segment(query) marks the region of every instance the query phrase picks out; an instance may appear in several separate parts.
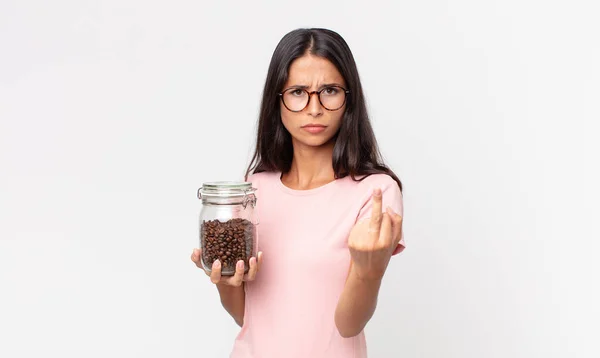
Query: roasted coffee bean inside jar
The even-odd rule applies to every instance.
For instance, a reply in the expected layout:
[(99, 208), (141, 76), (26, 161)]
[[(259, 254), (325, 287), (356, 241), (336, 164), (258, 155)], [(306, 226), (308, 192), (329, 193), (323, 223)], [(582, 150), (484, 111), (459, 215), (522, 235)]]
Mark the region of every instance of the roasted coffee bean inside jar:
[(243, 260), (246, 273), (249, 269), (249, 260), (252, 254), (255, 231), (254, 224), (248, 220), (240, 218), (235, 218), (224, 222), (217, 220), (203, 220), (201, 227), (201, 242), (203, 249), (202, 253), (204, 264), (210, 269), (214, 261), (220, 260), (222, 269), (222, 275), (233, 275), (235, 272), (235, 266), (239, 260)]

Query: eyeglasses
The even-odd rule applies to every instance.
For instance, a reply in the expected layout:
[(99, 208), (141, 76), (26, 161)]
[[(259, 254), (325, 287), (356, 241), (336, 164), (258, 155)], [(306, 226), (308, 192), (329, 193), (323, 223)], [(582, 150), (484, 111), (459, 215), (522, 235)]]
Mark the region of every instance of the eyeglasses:
[(339, 86), (329, 86), (317, 91), (308, 92), (306, 89), (298, 88), (290, 88), (278, 94), (281, 98), (284, 105), (287, 109), (293, 112), (299, 112), (305, 109), (308, 105), (313, 94), (317, 93), (320, 104), (327, 110), (334, 111), (339, 109), (345, 105), (347, 95), (351, 91)]

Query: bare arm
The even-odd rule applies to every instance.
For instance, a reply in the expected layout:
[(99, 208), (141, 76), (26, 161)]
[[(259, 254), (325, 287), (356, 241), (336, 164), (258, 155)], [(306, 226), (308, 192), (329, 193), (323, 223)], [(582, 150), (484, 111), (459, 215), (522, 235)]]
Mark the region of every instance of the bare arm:
[(341, 336), (346, 338), (355, 336), (361, 332), (374, 314), (377, 303), (377, 299), (381, 283), (381, 279), (362, 279), (351, 269), (343, 291), (338, 303), (335, 314), (335, 323)]
[(374, 314), (381, 282), (393, 252), (402, 237), (402, 218), (389, 208), (382, 212), (382, 190), (375, 190), (372, 197), (373, 201), (372, 215), (370, 220), (365, 220), (358, 223), (353, 227), (348, 240), (348, 245), (351, 256), (351, 265), (345, 285), (337, 305), (335, 315), (335, 323), (341, 336), (346, 337), (351, 337), (360, 333)]
[(238, 287), (226, 285), (226, 284), (219, 283), (216, 285), (220, 296), (221, 304), (229, 314), (233, 317), (235, 321), (240, 327), (243, 326), (243, 320), (245, 308), (245, 299), (244, 284)]
[[(229, 277), (221, 276), (221, 264), (218, 260), (213, 263), (210, 274), (206, 271), (205, 273), (210, 276), (211, 282), (216, 285), (222, 305), (240, 327), (243, 326), (243, 322), (245, 307), (245, 298), (244, 281), (250, 281), (254, 280), (262, 262), (262, 252), (258, 252), (258, 258), (252, 257), (249, 261), (250, 267), (248, 273), (244, 276), (244, 260), (237, 261), (235, 274)], [(194, 249), (191, 258), (198, 268), (203, 268), (201, 261), (201, 249)]]

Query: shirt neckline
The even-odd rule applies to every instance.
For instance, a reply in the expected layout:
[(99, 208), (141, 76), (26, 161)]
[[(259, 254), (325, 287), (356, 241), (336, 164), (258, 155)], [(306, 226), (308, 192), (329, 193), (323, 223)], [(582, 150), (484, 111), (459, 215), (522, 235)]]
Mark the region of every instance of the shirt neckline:
[(325, 190), (330, 187), (334, 186), (337, 182), (342, 179), (335, 179), (328, 183), (321, 186), (315, 188), (302, 190), (289, 188), (281, 181), (282, 172), (279, 171), (274, 173), (276, 181), (278, 186), (282, 191), (291, 195), (300, 196), (304, 196), (313, 195), (321, 192)]

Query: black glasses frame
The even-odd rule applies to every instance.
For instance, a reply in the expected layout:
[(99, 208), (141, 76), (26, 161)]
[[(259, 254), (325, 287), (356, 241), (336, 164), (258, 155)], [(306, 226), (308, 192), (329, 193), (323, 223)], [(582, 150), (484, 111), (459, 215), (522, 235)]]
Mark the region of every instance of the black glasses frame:
[[(345, 105), (347, 100), (347, 96), (351, 91), (339, 86), (328, 86), (318, 91), (314, 91), (310, 92), (305, 89), (292, 87), (285, 90), (278, 94), (283, 104), (289, 111), (294, 112), (300, 112), (307, 108), (312, 98), (312, 95), (316, 93), (320, 104), (324, 108), (329, 111), (335, 111), (341, 109)], [(301, 90), (308, 94), (308, 100), (304, 108), (300, 110), (291, 110), (286, 104), (283, 98), (283, 94), (291, 90)], [(342, 104), (338, 108), (332, 109), (327, 108), (322, 102), (320, 96), (323, 91), (327, 89), (331, 89), (332, 88), (336, 88), (341, 89), (344, 93), (344, 100)]]

